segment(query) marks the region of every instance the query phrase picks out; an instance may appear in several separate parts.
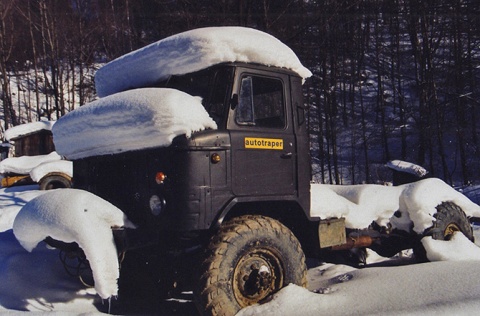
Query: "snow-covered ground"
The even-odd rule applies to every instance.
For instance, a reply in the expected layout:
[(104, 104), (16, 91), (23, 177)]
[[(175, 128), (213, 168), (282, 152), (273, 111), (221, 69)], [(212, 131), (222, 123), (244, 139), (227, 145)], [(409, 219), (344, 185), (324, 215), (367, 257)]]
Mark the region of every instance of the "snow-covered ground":
[[(196, 313), (190, 294), (161, 303), (144, 284), (137, 284), (138, 290), (134, 301), (121, 287), (117, 300), (102, 301), (99, 297), (108, 298), (118, 293), (115, 282), (119, 266), (110, 262), (117, 259), (110, 230), (110, 226), (131, 226), (121, 212), (110, 204), (87, 193), (68, 189), (46, 192), (35, 186), (0, 189), (0, 312), (44, 311), (62, 314), (94, 314), (107, 311), (110, 305), (112, 313), (119, 314), (192, 315)], [(199, 116), (192, 108), (203, 110), (198, 98), (165, 90), (144, 90), (114, 94), (128, 87), (142, 87), (146, 81), (156, 81), (160, 69), (167, 76), (172, 74), (170, 67), (188, 72), (201, 69), (222, 61), (252, 61), (292, 69), (305, 79), (312, 74), (299, 63), (293, 52), (275, 39), (257, 31), (237, 28), (210, 28), (185, 33), (163, 40), (109, 63), (97, 73), (97, 89), (103, 98), (70, 113), (59, 120), (53, 128), (55, 142), (60, 155), (77, 158), (139, 149), (131, 131), (150, 133), (153, 128), (168, 133), (158, 135), (161, 141), (154, 144), (168, 146), (173, 136), (216, 127), (203, 111)], [(406, 254), (389, 260), (370, 253), (366, 268), (360, 269), (311, 261), (310, 265), (308, 290), (290, 284), (267, 303), (243, 309), (238, 315), (307, 315), (444, 314), (473, 314), (480, 306), (480, 288), (476, 279), (476, 272), (480, 272), (480, 248), (461, 235), (456, 235), (448, 242), (424, 239), (427, 256), (436, 262), (416, 264)], [(321, 187), (321, 192), (311, 191), (323, 198), (318, 205), (325, 205), (325, 195), (332, 201), (325, 209), (312, 208), (312, 217), (325, 217), (325, 211), (333, 210), (332, 204), (346, 217), (349, 227), (365, 226), (374, 220), (381, 224), (397, 210), (420, 231), (431, 222), (435, 206), (445, 195), (462, 206), (467, 206), (466, 213), (478, 216), (478, 206), (472, 208), (443, 183), (426, 180), (418, 184), (392, 188), (380, 186)], [(47, 235), (68, 242), (75, 240), (82, 246), (92, 266), (96, 288), (88, 288), (66, 274), (58, 257), (58, 250), (50, 250), (42, 243), (36, 244)], [(143, 113), (144, 125), (138, 126), (141, 115), (135, 115), (135, 120), (118, 112), (120, 106), (124, 111), (130, 107), (124, 101), (133, 98), (135, 104), (148, 93), (160, 94), (167, 99), (185, 100), (191, 107), (177, 115), (177, 109), (162, 103), (152, 109), (152, 102), (143, 102), (139, 110)], [(86, 136), (88, 143), (79, 142), (81, 130), (98, 135), (95, 141)], [(137, 67), (138, 63), (151, 65), (153, 76), (145, 75), (145, 67)], [(182, 67), (172, 61), (178, 60), (178, 52), (192, 46), (180, 60)], [(165, 130), (166, 120), (173, 127), (186, 123), (180, 130)], [(170, 58), (153, 58), (160, 52), (170, 53)], [(368, 216), (358, 216), (368, 209), (372, 211)], [(234, 42), (230, 39), (232, 30), (236, 34)], [(189, 120), (189, 116), (199, 117), (199, 121)], [(421, 193), (420, 199), (414, 198), (416, 191)], [(168, 115), (164, 118), (155, 114), (160, 112)], [(181, 117), (183, 121), (174, 121), (175, 117)], [(107, 143), (120, 139), (122, 143)], [(379, 194), (390, 199), (379, 199)], [(121, 134), (128, 127), (127, 134)]]
[[(480, 273), (480, 248), (459, 235), (447, 242), (429, 240), (427, 248), (431, 254), (436, 254), (439, 261), (416, 265), (408, 256), (401, 256), (391, 259), (382, 258), (374, 253), (370, 253), (367, 267), (360, 269), (339, 265), (311, 261), (308, 277), (309, 285), (307, 289), (291, 285), (276, 294), (270, 302), (242, 310), (238, 315), (317, 315), (321, 314), (336, 315), (370, 315), (381, 314), (420, 315), (447, 314), (468, 315), (475, 314), (480, 306), (480, 290), (476, 273)], [(35, 186), (0, 189), (0, 272), (0, 313), (29, 311), (66, 313), (75, 315), (108, 312), (108, 301), (102, 301), (94, 289), (86, 287), (66, 273), (58, 257), (58, 250), (49, 249), (42, 243), (29, 254), (18, 242), (11, 229), (13, 218), (28, 201), (44, 193)], [(129, 303), (120, 291), (118, 300), (111, 301), (111, 313), (120, 314), (195, 315), (195, 308), (189, 292), (179, 298), (160, 303), (148, 295)], [(475, 229), (476, 236), (480, 241), (480, 229)], [(144, 287), (143, 292), (149, 293)], [(446, 256), (441, 253), (451, 254)]]

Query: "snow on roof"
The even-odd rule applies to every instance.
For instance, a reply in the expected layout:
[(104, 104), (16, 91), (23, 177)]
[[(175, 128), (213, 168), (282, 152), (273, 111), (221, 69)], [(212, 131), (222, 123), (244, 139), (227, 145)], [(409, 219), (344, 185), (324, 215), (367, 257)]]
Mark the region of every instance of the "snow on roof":
[[(435, 219), (433, 216), (436, 212), (436, 206), (446, 201), (454, 202), (469, 216), (480, 217), (480, 207), (463, 195), (441, 180), (436, 178), (431, 178), (412, 183), (398, 186), (385, 186), (372, 184), (362, 185), (333, 185), (311, 184), (311, 217), (329, 218), (334, 217), (344, 217), (347, 228), (365, 229), (370, 223), (375, 222), (382, 226), (391, 223), (393, 227), (410, 232), (412, 222), (414, 232), (421, 233), (431, 226)], [(395, 211), (401, 211), (401, 217), (394, 216)]]
[(15, 140), (20, 137), (24, 136), (38, 132), (42, 130), (51, 131), (53, 125), (54, 125), (55, 121), (40, 121), (34, 122), (15, 126), (10, 128), (5, 131), (5, 137), (7, 141)]
[(419, 177), (424, 177), (428, 172), (426, 169), (418, 165), (412, 163), (399, 160), (392, 160), (387, 163), (386, 166), (392, 169), (397, 171), (409, 173), (415, 175)]
[(54, 151), (47, 155), (28, 156), (14, 157), (10, 157), (0, 161), (0, 174), (14, 173), (17, 174), (25, 175), (29, 174), (32, 169), (43, 163), (56, 161), (60, 161), (62, 158), (58, 153)]
[(53, 128), (54, 141), (57, 152), (71, 160), (100, 155), (112, 154), (141, 149), (170, 145), (174, 137), (184, 134), (190, 136), (192, 132), (208, 129), (217, 129), (216, 123), (211, 119), (201, 103), (200, 98), (191, 96), (178, 90), (161, 88), (143, 88), (118, 93), (89, 103), (71, 112), (59, 119)]
[(192, 30), (171, 36), (113, 60), (101, 68), (96, 72), (95, 79), (97, 94), (102, 97), (128, 89), (142, 87), (157, 82), (170, 76), (195, 72), (223, 62), (249, 62), (289, 69), (295, 72), (305, 79), (311, 76), (311, 72), (303, 66), (294, 52), (282, 42), (269, 34), (253, 29), (241, 27), (210, 27)]
[(119, 276), (119, 262), (112, 232), (113, 227), (123, 227), (136, 228), (128, 219), (123, 212), (108, 202), (86, 191), (71, 189), (60, 189), (50, 191), (33, 199), (22, 207), (15, 219), (13, 225), (13, 233), (23, 247), (28, 251), (32, 251), (39, 243), (49, 236), (54, 239), (69, 243), (76, 242), (84, 252), (91, 266), (95, 283), (95, 288), (98, 294), (104, 299), (117, 295), (117, 280)]

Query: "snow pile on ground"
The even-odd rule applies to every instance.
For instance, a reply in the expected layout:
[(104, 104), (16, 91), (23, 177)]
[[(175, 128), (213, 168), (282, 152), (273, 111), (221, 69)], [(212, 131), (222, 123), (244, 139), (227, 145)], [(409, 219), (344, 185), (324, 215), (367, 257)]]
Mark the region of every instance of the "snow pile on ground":
[[(311, 184), (311, 205), (310, 216), (323, 218), (336, 217), (345, 217), (346, 227), (351, 228), (367, 228), (373, 221), (384, 227), (389, 222), (396, 228), (410, 232), (412, 222), (414, 232), (420, 233), (431, 226), (435, 219), (433, 215), (437, 212), (436, 207), (444, 201), (451, 201), (458, 205), (469, 216), (480, 217), (480, 206), (472, 202), (466, 197), (438, 178), (430, 178), (416, 182), (398, 186), (386, 186), (370, 184), (364, 185), (333, 185)], [(393, 216), (398, 210), (402, 216)]]
[(38, 315), (71, 315), (89, 315), (100, 314), (95, 302), (101, 300), (93, 288), (85, 288), (77, 278), (72, 278), (67, 275), (56, 251), (52, 251), (43, 243), (36, 247), (31, 254), (20, 246), (11, 229), (9, 231), (0, 233), (0, 260), (1, 264), (0, 273), (0, 315), (28, 315), (27, 312), (34, 312)]
[(22, 186), (7, 188), (0, 189), (0, 232), (4, 232), (8, 230), (12, 229), (14, 220), (21, 208), (29, 201), (36, 197), (45, 193), (47, 191), (40, 191), (38, 185), (30, 185), (26, 186)]
[(260, 315), (265, 316), (282, 316), (299, 315), (306, 316), (329, 315), (333, 316), (354, 315), (476, 315), (480, 306), (480, 289), (478, 285), (478, 280), (475, 276), (480, 272), (480, 266), (478, 261), (464, 261), (458, 262), (449, 261), (445, 262), (433, 262), (425, 264), (407, 265), (392, 267), (387, 266), (367, 268), (358, 270), (340, 265), (325, 264), (309, 270), (307, 278), (309, 282), (308, 289), (291, 284), (273, 296), (272, 300), (264, 304), (247, 307), (241, 310), (236, 316)]
[(14, 173), (17, 174), (25, 175), (29, 174), (32, 169), (44, 163), (51, 162), (59, 162), (62, 158), (58, 153), (54, 151), (47, 155), (28, 156), (14, 157), (10, 157), (5, 159), (0, 162), (0, 174)]
[(198, 98), (177, 90), (162, 88), (142, 88), (118, 93), (89, 103), (67, 114), (57, 121), (53, 128), (54, 142), (58, 152), (69, 159), (78, 159), (90, 156), (113, 154), (128, 151), (170, 145), (174, 137), (183, 134), (190, 136), (192, 132), (208, 129), (217, 129), (216, 123), (211, 119)]
[(5, 131), (5, 137), (8, 141), (37, 132), (43, 130), (50, 131), (55, 122), (56, 121), (40, 121), (18, 125), (10, 128)]
[(297, 73), (305, 79), (311, 76), (311, 72), (302, 65), (293, 51), (273, 36), (254, 29), (239, 27), (210, 27), (197, 29), (174, 35), (120, 57), (110, 62), (96, 72), (95, 81), (97, 94), (102, 97), (128, 89), (143, 87), (153, 84), (172, 75), (177, 75), (189, 73), (204, 69), (216, 64), (227, 62), (250, 62), (289, 69)]
[(421, 241), (427, 253), (427, 258), (431, 261), (452, 261), (475, 260), (480, 260), (480, 248), (469, 240), (466, 236), (460, 233), (455, 233), (451, 239), (448, 242), (439, 240), (435, 240), (431, 237), (424, 237)]
[(48, 192), (31, 200), (22, 208), (16, 217), (13, 226), (13, 232), (20, 243), (27, 251), (31, 251), (48, 236), (67, 243), (77, 242), (84, 252), (91, 266), (95, 283), (95, 288), (100, 297), (105, 299), (117, 295), (117, 280), (119, 276), (119, 266), (117, 253), (112, 232), (112, 228), (124, 227), (135, 228), (133, 224), (128, 220), (123, 212), (108, 202), (88, 192), (74, 189), (61, 189)]
[(69, 176), (69, 177), (73, 177), (73, 162), (65, 160), (61, 160), (59, 161), (49, 162), (43, 163), (34, 168), (30, 172), (30, 176), (33, 181), (38, 182), (47, 175), (51, 173), (62, 173)]

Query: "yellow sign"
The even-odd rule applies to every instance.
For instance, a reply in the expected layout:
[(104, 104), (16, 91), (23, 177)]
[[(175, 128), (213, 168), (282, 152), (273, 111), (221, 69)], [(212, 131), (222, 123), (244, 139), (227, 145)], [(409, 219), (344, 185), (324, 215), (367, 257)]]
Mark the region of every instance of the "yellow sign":
[(279, 150), (283, 150), (283, 139), (264, 138), (246, 137), (245, 138), (245, 148), (252, 149), (266, 149)]

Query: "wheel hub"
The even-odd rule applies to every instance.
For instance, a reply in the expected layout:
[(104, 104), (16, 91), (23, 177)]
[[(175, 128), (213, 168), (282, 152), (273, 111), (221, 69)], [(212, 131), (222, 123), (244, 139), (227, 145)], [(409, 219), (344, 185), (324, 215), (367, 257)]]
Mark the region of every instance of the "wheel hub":
[(455, 223), (451, 223), (445, 228), (444, 233), (444, 239), (446, 240), (450, 240), (453, 236), (455, 233), (460, 231), (460, 228)]
[(242, 257), (238, 263), (234, 271), (234, 275), (233, 284), (235, 296), (238, 302), (242, 307), (254, 304), (266, 298), (266, 297), (280, 288), (283, 280), (281, 265), (276, 256), (270, 251), (266, 249), (259, 249)]

